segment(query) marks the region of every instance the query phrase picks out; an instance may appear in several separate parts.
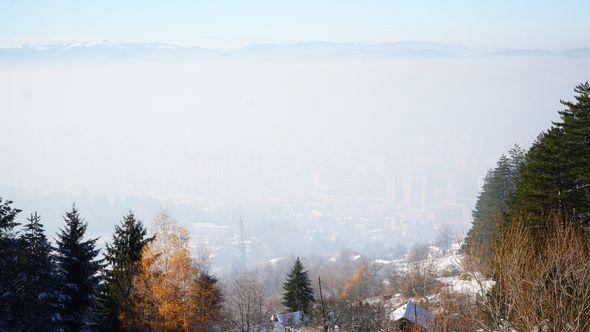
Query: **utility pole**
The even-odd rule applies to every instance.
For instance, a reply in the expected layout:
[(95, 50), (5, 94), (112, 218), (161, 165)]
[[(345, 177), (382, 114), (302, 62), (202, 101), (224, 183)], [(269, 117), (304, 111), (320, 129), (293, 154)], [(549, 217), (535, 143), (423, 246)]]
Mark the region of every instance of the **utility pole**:
[(259, 300), (259, 328), (261, 328), (263, 324), (264, 318), (262, 312), (262, 298), (260, 295)]
[(416, 304), (415, 300), (413, 301), (414, 317), (415, 323), (419, 325), (418, 320), (417, 311)]
[(328, 326), (327, 326), (325, 310), (323, 298), (322, 288), (321, 283), (321, 279), (319, 275), (318, 278), (319, 288), (320, 296), (320, 300), (323, 318), (323, 323), (324, 331), (327, 332), (328, 330)]

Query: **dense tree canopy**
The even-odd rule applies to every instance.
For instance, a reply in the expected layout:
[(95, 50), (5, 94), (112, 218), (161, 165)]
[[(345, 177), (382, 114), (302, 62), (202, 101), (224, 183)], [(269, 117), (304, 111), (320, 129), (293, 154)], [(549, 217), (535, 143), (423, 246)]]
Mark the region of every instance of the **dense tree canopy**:
[(548, 215), (558, 213), (585, 226), (590, 224), (590, 84), (587, 82), (576, 87), (576, 102), (561, 102), (566, 108), (559, 112), (561, 120), (547, 131), (541, 134), (528, 152), (525, 165), (520, 179), (515, 207), (519, 213), (525, 213), (531, 222), (538, 224), (545, 220)]
[(473, 220), (472, 227), (468, 233), (465, 242), (465, 248), (469, 251), (477, 250), (478, 254), (484, 257), (490, 257), (492, 252), (493, 243), (498, 234), (498, 231), (510, 210), (510, 204), (513, 198), (522, 166), (524, 162), (525, 154), (523, 149), (516, 145), (509, 152), (508, 156), (502, 155), (497, 163), (496, 167), (488, 172), (485, 178), (482, 190), (477, 200), (475, 208), (473, 212)]
[(517, 146), (510, 151), (509, 156), (501, 156), (495, 168), (487, 174), (473, 213), (473, 225), (466, 238), (465, 249), (469, 250), (481, 258), (489, 258), (493, 250), (493, 244), (501, 227), (509, 220), (509, 215), (524, 217), (518, 220), (524, 220), (536, 228), (542, 229), (551, 215), (560, 214), (564, 220), (572, 220), (581, 225), (590, 225), (590, 84), (586, 82), (575, 87), (575, 102), (561, 101), (566, 108), (560, 112), (560, 121), (554, 123), (552, 127), (541, 133), (526, 154)]

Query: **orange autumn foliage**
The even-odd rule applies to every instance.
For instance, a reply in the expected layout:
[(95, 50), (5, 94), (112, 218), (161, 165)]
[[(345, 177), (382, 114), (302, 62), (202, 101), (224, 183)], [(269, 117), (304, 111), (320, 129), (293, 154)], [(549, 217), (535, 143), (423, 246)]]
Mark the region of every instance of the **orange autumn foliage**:
[(369, 274), (367, 270), (366, 262), (361, 262), (359, 267), (346, 281), (342, 288), (341, 294), (340, 295), (341, 299), (358, 300), (362, 299), (366, 292), (365, 293), (366, 284), (369, 278)]
[(191, 256), (188, 233), (184, 228), (177, 226), (175, 222), (164, 209), (156, 220), (155, 229), (156, 240), (144, 248), (141, 263), (142, 271), (134, 282), (134, 288), (131, 294), (131, 301), (134, 305), (133, 313), (124, 319), (125, 326), (130, 329), (165, 331), (205, 331), (218, 319), (220, 307), (220, 298), (219, 291), (215, 284), (216, 280), (200, 268)]

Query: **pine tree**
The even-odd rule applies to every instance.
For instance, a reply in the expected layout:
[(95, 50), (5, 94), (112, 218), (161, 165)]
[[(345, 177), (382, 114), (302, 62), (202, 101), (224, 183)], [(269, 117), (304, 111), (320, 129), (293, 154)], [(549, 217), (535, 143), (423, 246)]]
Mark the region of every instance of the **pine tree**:
[(94, 304), (94, 297), (99, 281), (98, 273), (102, 266), (101, 260), (96, 259), (100, 249), (96, 249), (96, 239), (84, 240), (87, 225), (84, 220), (80, 218), (78, 211), (74, 205), (71, 211), (66, 213), (64, 219), (66, 224), (64, 228), (59, 231), (57, 242), (57, 260), (61, 287), (60, 294), (61, 318), (63, 322), (63, 329), (67, 331), (79, 331), (88, 326), (92, 319), (92, 308)]
[(52, 255), (52, 249), (45, 235), (40, 216), (36, 212), (28, 218), (28, 222), (24, 227), (24, 231), (20, 238), (21, 242), (21, 249), (19, 255), (18, 276), (14, 281), (16, 296), (15, 325), (19, 330), (32, 331), (50, 330), (56, 326), (57, 301), (56, 286), (56, 274), (54, 270), (54, 261)]
[(314, 301), (314, 294), (307, 271), (304, 271), (303, 266), (299, 258), (297, 258), (291, 271), (288, 275), (285, 283), (283, 287), (284, 291), (282, 304), (288, 308), (291, 312), (302, 311), (308, 315), (311, 311), (311, 306)]
[(14, 291), (12, 282), (16, 277), (16, 267), (18, 263), (17, 259), (20, 245), (13, 228), (19, 225), (15, 220), (16, 216), (22, 211), (12, 207), (12, 201), (3, 201), (0, 196), (0, 331), (2, 328), (2, 322), (9, 322), (13, 320), (13, 315), (12, 304), (14, 300)]
[(104, 270), (103, 277), (104, 282), (101, 286), (101, 290), (98, 300), (100, 309), (98, 329), (105, 331), (118, 331), (122, 330), (122, 318), (129, 315), (131, 303), (129, 303), (129, 297), (132, 290), (134, 277), (140, 273), (141, 264), (140, 263), (142, 253), (144, 248), (153, 238), (146, 238), (147, 231), (142, 222), (136, 219), (131, 211), (122, 220), (120, 225), (116, 225), (112, 243), (106, 245), (106, 250), (105, 259), (109, 267)]
[(550, 129), (539, 136), (526, 157), (526, 161), (518, 187), (518, 192), (515, 207), (519, 213), (525, 214), (530, 223), (541, 229), (548, 216), (556, 213), (561, 215), (568, 220), (574, 220), (582, 225), (590, 225), (590, 84), (588, 82), (576, 86), (575, 102), (561, 101), (566, 108), (559, 112), (561, 121), (555, 123)]
[(0, 239), (5, 239), (14, 236), (13, 231), (15, 227), (19, 225), (15, 220), (16, 216), (22, 211), (11, 207), (12, 201), (3, 201), (1, 196), (0, 199)]
[(475, 208), (472, 214), (473, 218), (472, 227), (469, 231), (465, 240), (464, 249), (484, 260), (488, 260), (492, 256), (493, 243), (497, 236), (499, 231), (504, 225), (504, 221), (508, 219), (508, 215), (515, 195), (517, 184), (525, 159), (524, 151), (516, 144), (509, 152), (509, 156), (503, 155), (500, 157), (494, 169), (489, 170), (484, 180), (484, 184), (481, 192), (477, 200)]
[(521, 172), (526, 160), (526, 151), (517, 144), (515, 144), (509, 151), (510, 167), (511, 173), (510, 175), (512, 187), (510, 188), (512, 193), (516, 192), (517, 186), (518, 181), (521, 174)]
[(590, 84), (588, 81), (575, 87), (575, 102), (565, 101), (560, 101), (566, 108), (559, 113), (562, 120), (554, 124), (563, 131), (564, 150), (564, 154), (572, 179), (571, 187), (567, 188), (567, 199), (575, 210), (570, 213), (574, 218), (584, 225), (590, 225)]
[(564, 139), (564, 131), (557, 127), (553, 127), (540, 135), (527, 154), (527, 161), (522, 171), (522, 175), (519, 182), (514, 213), (524, 213), (530, 223), (539, 226), (552, 213), (566, 214), (574, 207), (570, 198), (573, 179), (565, 152)]

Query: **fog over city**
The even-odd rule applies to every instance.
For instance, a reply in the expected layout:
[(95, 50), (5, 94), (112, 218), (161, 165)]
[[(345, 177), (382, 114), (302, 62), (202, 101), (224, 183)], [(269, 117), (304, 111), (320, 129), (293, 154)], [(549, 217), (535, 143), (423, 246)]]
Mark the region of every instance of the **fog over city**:
[[(131, 208), (149, 225), (160, 207), (168, 207), (175, 218), (189, 229), (196, 247), (205, 244), (211, 252), (213, 267), (225, 269), (239, 256), (238, 243), (247, 243), (247, 263), (254, 264), (291, 255), (306, 255), (319, 252), (328, 256), (347, 249), (378, 255), (394, 247), (428, 241), (443, 226), (458, 234), (466, 232), (485, 172), (516, 143), (528, 148), (539, 132), (558, 117), (559, 99), (572, 99), (572, 87), (590, 77), (590, 58), (581, 51), (567, 56), (561, 53), (486, 49), (478, 52), (456, 46), (445, 46), (445, 55), (424, 46), (388, 56), (309, 52), (316, 44), (258, 45), (230, 52), (202, 51), (205, 55), (177, 54), (174, 48), (156, 56), (137, 55), (129, 46), (106, 43), (3, 49), (0, 53), (0, 104), (2, 141), (0, 145), (0, 187), (26, 214), (38, 209), (50, 235), (61, 226), (63, 212), (76, 202), (88, 222), (90, 234), (107, 241), (113, 225)], [(86, 50), (68, 57), (68, 50)], [(44, 59), (43, 50), (54, 53)]]
[(374, 331), (590, 331), (590, 0), (485, 1), (323, 0), (272, 1), (268, 0), (52, 1), (0, 0), (0, 332), (11, 331), (337, 332)]

